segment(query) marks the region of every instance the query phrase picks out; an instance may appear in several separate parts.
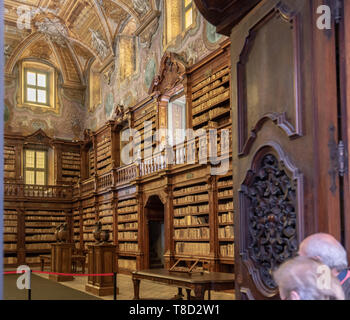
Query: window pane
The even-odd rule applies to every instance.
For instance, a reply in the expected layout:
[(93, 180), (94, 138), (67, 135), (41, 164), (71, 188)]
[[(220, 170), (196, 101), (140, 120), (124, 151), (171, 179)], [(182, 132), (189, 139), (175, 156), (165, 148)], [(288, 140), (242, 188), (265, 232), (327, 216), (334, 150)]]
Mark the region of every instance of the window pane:
[(36, 90), (31, 88), (27, 88), (27, 101), (36, 102)]
[(34, 85), (35, 87), (36, 83), (36, 73), (31, 72), (27, 72), (27, 84), (30, 85)]
[(185, 27), (186, 29), (191, 26), (193, 21), (192, 18), (192, 8), (190, 8), (187, 12), (186, 10), (185, 17)]
[(46, 103), (46, 91), (44, 90), (37, 90), (38, 97), (38, 101), (36, 102), (42, 103)]
[(46, 75), (44, 74), (37, 74), (37, 85), (41, 87), (46, 87)]
[(45, 168), (45, 152), (39, 151), (37, 151), (36, 158), (36, 168), (43, 169)]
[(25, 158), (26, 164), (25, 166), (27, 167), (34, 168), (34, 162), (35, 156), (35, 152), (31, 150), (26, 150)]
[(36, 172), (36, 184), (39, 185), (44, 185), (45, 183), (45, 173), (43, 172)]
[(185, 8), (191, 4), (192, 2), (192, 0), (184, 0), (184, 4)]
[(25, 178), (26, 184), (33, 184), (35, 183), (34, 178), (34, 171), (32, 171), (26, 170), (25, 174)]

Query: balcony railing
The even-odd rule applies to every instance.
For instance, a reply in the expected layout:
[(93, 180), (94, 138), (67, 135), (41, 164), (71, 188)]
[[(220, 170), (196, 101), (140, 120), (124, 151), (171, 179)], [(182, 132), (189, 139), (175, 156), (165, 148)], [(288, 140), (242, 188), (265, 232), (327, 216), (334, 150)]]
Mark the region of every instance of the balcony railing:
[(39, 198), (65, 199), (68, 200), (72, 198), (72, 186), (48, 185), (33, 185), (18, 183), (4, 182), (4, 197), (15, 197), (20, 198), (22, 197)]

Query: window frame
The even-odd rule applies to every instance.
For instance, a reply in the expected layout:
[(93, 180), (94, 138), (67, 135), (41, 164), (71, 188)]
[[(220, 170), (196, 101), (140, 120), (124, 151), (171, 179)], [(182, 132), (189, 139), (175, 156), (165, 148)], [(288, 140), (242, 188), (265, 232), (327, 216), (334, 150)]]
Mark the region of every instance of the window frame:
[[(39, 105), (47, 107), (50, 107), (49, 100), (50, 102), (50, 73), (41, 69), (31, 68), (24, 67), (24, 102), (27, 104), (32, 104)], [(27, 73), (30, 72), (35, 73), (37, 78), (37, 74), (42, 74), (46, 76), (46, 87), (41, 87), (37, 85), (29, 85), (27, 82)], [(47, 102), (43, 103), (37, 101), (37, 90), (45, 90), (46, 92), (46, 101)], [(27, 98), (27, 88), (31, 88), (36, 90), (36, 101), (29, 101)]]
[[(182, 15), (181, 20), (182, 26), (182, 32), (184, 32), (192, 26), (194, 22), (193, 20), (194, 16), (193, 7), (193, 0), (190, 0), (190, 2), (186, 7), (185, 4), (186, 0), (181, 0), (182, 2)], [(191, 9), (192, 11), (192, 23), (190, 26), (186, 27), (186, 13)]]
[[(24, 150), (24, 160), (23, 164), (24, 178), (24, 184), (29, 185), (40, 185), (42, 184), (37, 184), (36, 177), (36, 172), (44, 172), (44, 184), (42, 185), (47, 185), (48, 179), (48, 151), (44, 149), (45, 150), (38, 148), (27, 148), (25, 149)], [(45, 153), (44, 160), (44, 168), (42, 169), (40, 168), (36, 168), (37, 151), (38, 152), (43, 152)], [(26, 157), (27, 151), (34, 151), (34, 168), (32, 167), (27, 167), (26, 162)], [(27, 183), (26, 178), (26, 172), (29, 171), (34, 171), (34, 184), (31, 184)]]
[[(59, 74), (55, 66), (47, 62), (41, 61), (36, 61), (35, 59), (31, 59), (27, 58), (19, 62), (19, 84), (18, 89), (16, 93), (16, 98), (18, 102), (16, 107), (29, 109), (35, 112), (39, 112), (52, 113), (59, 114), (60, 110), (60, 100), (58, 96), (58, 78)], [(33, 71), (40, 74), (46, 72), (47, 80), (46, 104), (38, 102), (27, 101), (27, 97), (26, 88), (29, 86), (26, 86), (27, 77), (26, 70)], [(38, 87), (39, 89), (43, 87)]]

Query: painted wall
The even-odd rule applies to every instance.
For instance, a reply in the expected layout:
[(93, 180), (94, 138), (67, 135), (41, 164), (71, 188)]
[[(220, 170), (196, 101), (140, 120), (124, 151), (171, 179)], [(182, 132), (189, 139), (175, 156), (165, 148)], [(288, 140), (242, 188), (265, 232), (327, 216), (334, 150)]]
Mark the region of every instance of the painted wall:
[(113, 110), (115, 105), (120, 104), (127, 108), (131, 107), (140, 101), (146, 98), (154, 76), (158, 71), (159, 64), (166, 49), (167, 50), (180, 54), (189, 65), (196, 63), (214, 50), (218, 48), (218, 44), (226, 38), (215, 33), (215, 28), (205, 21), (197, 10), (196, 28), (190, 30), (182, 37), (178, 37), (173, 45), (166, 48), (163, 45), (164, 10), (160, 8), (162, 13), (159, 19), (159, 25), (152, 39), (150, 47), (141, 43), (139, 39), (136, 39), (136, 71), (132, 76), (122, 81), (119, 80), (118, 55), (115, 60), (115, 70), (112, 75), (109, 86), (106, 81), (101, 80), (102, 86), (102, 103), (92, 112), (88, 112), (86, 120), (86, 126), (90, 129), (95, 130), (104, 124), (106, 120), (110, 119), (113, 115)]
[(13, 79), (5, 81), (4, 114), (5, 133), (20, 133), (25, 135), (30, 134), (41, 128), (52, 138), (59, 138), (72, 140), (75, 139), (82, 139), (85, 126), (86, 110), (82, 102), (69, 96), (67, 89), (59, 88), (60, 109), (59, 113), (34, 111), (26, 108), (17, 107), (16, 98), (16, 94), (19, 89), (18, 78), (17, 79)]

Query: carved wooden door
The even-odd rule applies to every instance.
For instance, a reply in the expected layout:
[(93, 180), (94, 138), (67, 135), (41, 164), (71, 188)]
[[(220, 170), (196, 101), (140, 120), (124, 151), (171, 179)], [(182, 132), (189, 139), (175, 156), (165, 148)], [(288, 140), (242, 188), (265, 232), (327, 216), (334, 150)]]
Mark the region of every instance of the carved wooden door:
[(233, 156), (233, 170), (235, 214), (235, 266), (237, 299), (257, 299), (278, 298), (278, 291), (272, 276), (272, 269), (296, 254), (299, 242), (307, 235), (320, 231), (330, 233), (340, 239), (344, 228), (341, 207), (341, 186), (339, 182), (338, 145), (338, 112), (339, 106), (337, 50), (337, 29), (334, 14), (332, 18), (332, 30), (321, 30), (316, 27), (317, 8), (323, 1), (288, 0), (262, 1), (232, 30), (231, 37), (233, 124)]

